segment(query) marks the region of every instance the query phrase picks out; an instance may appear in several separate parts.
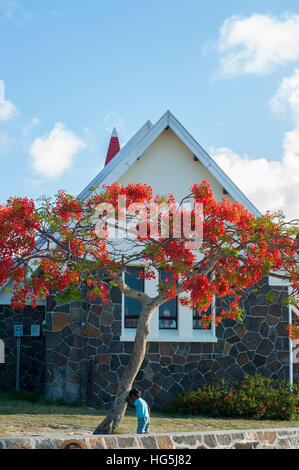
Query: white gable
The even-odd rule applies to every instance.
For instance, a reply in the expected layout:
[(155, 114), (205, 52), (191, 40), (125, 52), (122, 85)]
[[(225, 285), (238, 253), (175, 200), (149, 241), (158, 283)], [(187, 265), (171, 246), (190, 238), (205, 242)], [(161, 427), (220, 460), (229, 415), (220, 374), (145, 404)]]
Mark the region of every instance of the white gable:
[(211, 185), (216, 200), (220, 201), (223, 196), (223, 188), (216, 179), (199, 160), (195, 160), (193, 154), (169, 127), (168, 129), (162, 132), (159, 136), (127, 170), (118, 180), (119, 183), (125, 185), (136, 182), (146, 183), (152, 186), (154, 194), (165, 194), (172, 193), (175, 197), (176, 201), (179, 202), (190, 193), (190, 189), (193, 184), (205, 180)]
[[(258, 216), (261, 215), (257, 208), (252, 204), (216, 163), (184, 128), (168, 110), (154, 126), (148, 121), (81, 193), (80, 197), (87, 197), (92, 186), (109, 185), (116, 181), (123, 184), (130, 182), (142, 182), (151, 184), (155, 192), (162, 194), (172, 192), (177, 198), (186, 196), (192, 184), (205, 179), (210, 183), (217, 201), (223, 197), (223, 188), (227, 191), (233, 201), (241, 202), (251, 212)], [(199, 161), (194, 161), (195, 156)]]

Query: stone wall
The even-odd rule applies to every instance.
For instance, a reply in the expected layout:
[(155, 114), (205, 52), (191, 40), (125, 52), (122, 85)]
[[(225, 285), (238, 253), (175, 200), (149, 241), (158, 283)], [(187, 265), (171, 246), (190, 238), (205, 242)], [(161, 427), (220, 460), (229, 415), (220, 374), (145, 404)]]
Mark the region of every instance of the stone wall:
[[(159, 409), (175, 395), (184, 390), (190, 390), (225, 378), (230, 381), (241, 379), (245, 373), (253, 374), (259, 372), (268, 377), (289, 380), (289, 345), (287, 333), (288, 309), (281, 301), (286, 297), (286, 289), (282, 287), (275, 287), (276, 298), (270, 302), (265, 298), (269, 288), (266, 277), (252, 290), (247, 290), (244, 294), (242, 302), (246, 314), (243, 322), (227, 320), (217, 328), (218, 343), (179, 343), (149, 342), (147, 349), (147, 353), (134, 385), (141, 389), (144, 397), (152, 408)], [(113, 286), (110, 292), (111, 303), (105, 306), (80, 302), (55, 307), (47, 316), (46, 348), (46, 365), (45, 390), (48, 397), (72, 400), (80, 397), (85, 398), (89, 404), (104, 407), (110, 405), (115, 393), (120, 376), (129, 359), (133, 346), (133, 342), (120, 342), (121, 322), (121, 293)], [(216, 307), (222, 310), (223, 304)]]
[(8, 438), (0, 438), (0, 449), (60, 449), (71, 448), (94, 449), (205, 449), (299, 449), (299, 428), (289, 429), (261, 429), (229, 431), (155, 434), (143, 435), (117, 435), (109, 436), (105, 435), (79, 436), (71, 436), (52, 435), (32, 437)]
[[(20, 323), (24, 324), (24, 335), (21, 339), (20, 358), (20, 388), (22, 389), (43, 391), (44, 383), (44, 338), (42, 334), (42, 323), (45, 317), (45, 308), (41, 306), (35, 308), (27, 307), (21, 311), (13, 311), (8, 305), (0, 305), (0, 338), (4, 340), (5, 346), (5, 363), (0, 365), (0, 392), (5, 392), (15, 390), (16, 384), (17, 345), (16, 339), (14, 336), (14, 325)], [(38, 324), (41, 328), (41, 336), (37, 337), (30, 337), (30, 328), (31, 324)]]

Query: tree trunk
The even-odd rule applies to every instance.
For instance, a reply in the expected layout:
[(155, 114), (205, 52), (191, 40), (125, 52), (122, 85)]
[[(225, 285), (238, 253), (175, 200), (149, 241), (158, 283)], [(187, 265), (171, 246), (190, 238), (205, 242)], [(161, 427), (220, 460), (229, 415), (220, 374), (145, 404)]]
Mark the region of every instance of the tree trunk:
[(143, 307), (138, 320), (134, 345), (132, 354), (126, 367), (120, 379), (115, 399), (112, 408), (106, 417), (97, 427), (92, 434), (112, 434), (121, 423), (125, 413), (127, 404), (126, 404), (125, 400), (128, 394), (131, 389), (136, 376), (142, 364), (146, 351), (147, 339), (149, 335), (149, 321), (157, 305), (153, 306), (153, 302), (148, 302), (143, 304)]

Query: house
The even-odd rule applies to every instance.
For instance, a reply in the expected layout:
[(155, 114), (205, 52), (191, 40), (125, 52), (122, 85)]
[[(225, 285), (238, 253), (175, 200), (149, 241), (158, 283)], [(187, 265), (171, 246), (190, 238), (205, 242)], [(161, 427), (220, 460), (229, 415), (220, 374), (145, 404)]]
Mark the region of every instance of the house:
[[(144, 397), (151, 407), (161, 408), (172, 396), (186, 389), (194, 389), (221, 379), (238, 380), (246, 373), (252, 374), (259, 372), (269, 377), (288, 380), (299, 379), (298, 363), (292, 365), (292, 344), (288, 338), (286, 327), (293, 314), (290, 307), (280, 302), (287, 296), (288, 286), (276, 278), (265, 277), (242, 296), (242, 305), (247, 313), (243, 322), (227, 320), (217, 327), (213, 325), (208, 329), (201, 328), (200, 318), (173, 299), (154, 313), (151, 322), (147, 353), (134, 384), (143, 390)], [(16, 341), (13, 330), (15, 324), (23, 323), (25, 335), (21, 340), (21, 368), (20, 381), (21, 387), (43, 390), (48, 397), (74, 400), (80, 397), (86, 397), (87, 403), (108, 407), (116, 391), (118, 380), (130, 356), (135, 335), (136, 310), (116, 287), (110, 287), (110, 305), (103, 306), (100, 302), (89, 303), (84, 292), (81, 302), (73, 302), (60, 306), (56, 305), (50, 297), (34, 309), (28, 307), (22, 312), (14, 312), (8, 307), (9, 299), (6, 293), (0, 293), (0, 338), (4, 339), (6, 347), (6, 363), (0, 366), (0, 390), (13, 389), (15, 385), (16, 353)], [(183, 199), (192, 184), (204, 180), (208, 181), (217, 200), (221, 200), (224, 195), (235, 201), (242, 203), (252, 214), (261, 215), (257, 209), (168, 110), (155, 125), (148, 120), (131, 139), (121, 149), (115, 128), (111, 137), (104, 168), (79, 195), (84, 198), (88, 197), (91, 188), (116, 181), (124, 185), (134, 181), (152, 185), (154, 193), (164, 194), (172, 192), (177, 200)], [(152, 280), (139, 281), (131, 277), (135, 287), (154, 294), (155, 286)], [(29, 335), (29, 328), (32, 323), (42, 325), (42, 335), (34, 337)], [(217, 310), (223, 308), (225, 302), (216, 300), (210, 308)], [(269, 291), (276, 293), (275, 300), (268, 301), (266, 296)]]

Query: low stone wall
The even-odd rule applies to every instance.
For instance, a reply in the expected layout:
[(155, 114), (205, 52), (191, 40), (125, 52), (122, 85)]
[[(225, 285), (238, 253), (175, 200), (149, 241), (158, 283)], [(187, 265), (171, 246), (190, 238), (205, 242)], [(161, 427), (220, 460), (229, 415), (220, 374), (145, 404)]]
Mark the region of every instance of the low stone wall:
[(158, 434), (138, 435), (133, 434), (119, 435), (104, 435), (76, 436), (56, 435), (50, 435), (12, 438), (10, 437), (0, 437), (0, 449), (66, 449), (70, 448), (97, 449), (299, 449), (299, 428), (281, 428), (279, 429), (261, 429), (205, 432), (173, 433), (169, 434), (165, 433)]

